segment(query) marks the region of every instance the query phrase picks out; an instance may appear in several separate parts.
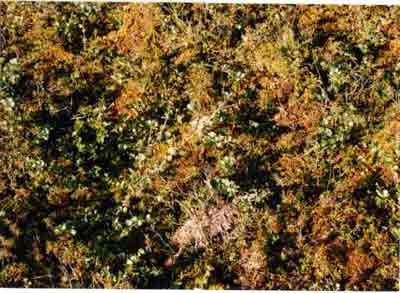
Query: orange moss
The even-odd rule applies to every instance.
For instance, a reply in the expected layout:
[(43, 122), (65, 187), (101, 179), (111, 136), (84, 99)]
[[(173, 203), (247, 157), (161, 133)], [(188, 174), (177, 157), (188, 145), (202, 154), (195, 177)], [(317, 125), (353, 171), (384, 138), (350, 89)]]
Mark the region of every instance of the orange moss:
[(350, 280), (350, 284), (354, 284), (359, 282), (368, 277), (376, 267), (378, 263), (375, 257), (368, 254), (357, 249), (354, 249), (348, 253), (347, 257), (346, 268), (346, 273)]
[(124, 114), (131, 118), (135, 118), (145, 109), (146, 105), (149, 101), (144, 95), (144, 90), (142, 86), (137, 82), (129, 80), (127, 83), (121, 95), (115, 100), (113, 104), (113, 108), (118, 115), (122, 115)]

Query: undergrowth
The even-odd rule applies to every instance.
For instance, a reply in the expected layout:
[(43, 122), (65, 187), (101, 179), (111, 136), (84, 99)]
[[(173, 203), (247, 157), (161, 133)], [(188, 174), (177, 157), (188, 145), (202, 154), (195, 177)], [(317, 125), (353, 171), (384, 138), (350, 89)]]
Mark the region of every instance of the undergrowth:
[(4, 3), (0, 4), (0, 285), (6, 287), (158, 288), (359, 290), (399, 290), (400, 106), (400, 8), (384, 6), (313, 6), (166, 4), (152, 5), (90, 3)]

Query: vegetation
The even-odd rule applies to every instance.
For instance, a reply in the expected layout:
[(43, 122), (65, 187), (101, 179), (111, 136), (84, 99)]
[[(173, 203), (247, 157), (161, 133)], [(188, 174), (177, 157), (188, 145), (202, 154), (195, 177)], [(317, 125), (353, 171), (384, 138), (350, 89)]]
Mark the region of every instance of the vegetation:
[(2, 2), (0, 11), (0, 286), (9, 287), (160, 288), (358, 290), (399, 290), (400, 190), (400, 7), (370, 6), (221, 5), (177, 4), (150, 5), (90, 3), (24, 3)]

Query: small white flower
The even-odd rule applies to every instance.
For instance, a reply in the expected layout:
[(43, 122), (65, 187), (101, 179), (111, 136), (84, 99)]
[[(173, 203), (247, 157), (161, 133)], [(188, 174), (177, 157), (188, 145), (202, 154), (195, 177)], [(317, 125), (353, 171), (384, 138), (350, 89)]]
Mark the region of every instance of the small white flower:
[(251, 124), (249, 125), (255, 128), (259, 127), (259, 123), (254, 121), (250, 120), (249, 124)]
[(191, 111), (195, 110), (194, 109), (194, 106), (192, 102), (191, 102), (187, 105), (187, 109)]
[(146, 159), (146, 156), (143, 154), (141, 153), (137, 155), (137, 159), (138, 161), (142, 161)]
[(168, 152), (168, 154), (172, 156), (176, 155), (176, 149), (174, 147), (170, 147), (172, 148), (169, 148), (167, 152)]

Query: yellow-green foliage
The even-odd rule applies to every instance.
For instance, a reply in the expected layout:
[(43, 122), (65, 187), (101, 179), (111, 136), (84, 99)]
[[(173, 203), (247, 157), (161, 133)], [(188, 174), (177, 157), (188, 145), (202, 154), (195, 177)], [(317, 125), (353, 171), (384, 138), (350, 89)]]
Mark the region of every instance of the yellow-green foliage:
[(0, 6), (0, 286), (33, 287), (155, 288), (359, 290), (399, 290), (400, 148), (400, 8), (384, 6), (222, 5), (187, 4), (25, 3), (2, 2)]

